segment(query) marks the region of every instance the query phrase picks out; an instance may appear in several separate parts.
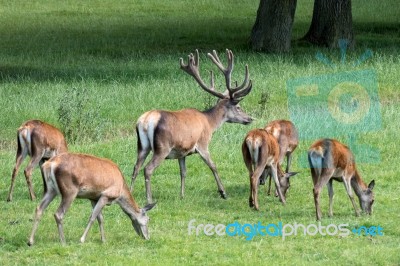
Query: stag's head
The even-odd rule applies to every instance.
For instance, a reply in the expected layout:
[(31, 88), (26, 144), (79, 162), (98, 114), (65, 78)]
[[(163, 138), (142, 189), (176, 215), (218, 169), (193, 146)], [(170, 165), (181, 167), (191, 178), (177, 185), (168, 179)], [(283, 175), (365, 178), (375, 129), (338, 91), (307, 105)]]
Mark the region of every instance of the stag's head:
[(156, 204), (157, 203), (153, 203), (145, 206), (144, 208), (140, 209), (139, 215), (138, 213), (134, 220), (132, 220), (132, 224), (137, 234), (147, 240), (151, 239), (150, 238), (150, 237), (148, 229), (149, 217), (147, 216), (147, 212), (153, 208)]
[(214, 74), (211, 70), (210, 86), (206, 85), (200, 76), (199, 69), (199, 53), (197, 49), (195, 55), (191, 54), (188, 57), (188, 64), (184, 64), (183, 59), (180, 59), (180, 68), (193, 77), (201, 87), (205, 91), (220, 99), (216, 106), (222, 106), (225, 110), (225, 121), (231, 123), (249, 124), (254, 120), (242, 110), (239, 103), (252, 89), (252, 83), (249, 79), (249, 73), (247, 64), (245, 67), (245, 77), (243, 83), (238, 86), (236, 81), (234, 86), (231, 85), (231, 74), (233, 70), (234, 62), (234, 57), (232, 51), (227, 49), (226, 49), (228, 65), (225, 69), (215, 50), (207, 55), (223, 74), (225, 78), (226, 88), (225, 92), (222, 93), (215, 90)]

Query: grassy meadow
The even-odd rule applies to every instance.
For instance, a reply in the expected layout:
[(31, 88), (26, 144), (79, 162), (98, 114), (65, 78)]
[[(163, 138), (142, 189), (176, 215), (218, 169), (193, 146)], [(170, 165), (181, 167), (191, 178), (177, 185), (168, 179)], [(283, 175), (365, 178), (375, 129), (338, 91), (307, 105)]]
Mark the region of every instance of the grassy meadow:
[[(400, 100), (400, 39), (399, 20), (400, 6), (396, 0), (353, 0), (353, 18), (357, 47), (346, 54), (346, 62), (341, 63), (340, 51), (310, 46), (297, 40), (305, 34), (311, 22), (313, 0), (298, 0), (293, 33), (292, 53), (282, 55), (263, 54), (250, 51), (247, 44), (258, 6), (258, 1), (169, 0), (165, 1), (142, 0), (34, 1), (0, 1), (0, 176), (0, 260), (2, 265), (83, 265), (87, 264), (110, 265), (136, 264), (140, 265), (177, 264), (252, 265), (257, 263), (270, 264), (311, 265), (317, 264), (396, 265), (400, 263), (400, 239), (399, 176), (397, 147), (400, 142), (398, 131)], [(228, 200), (221, 199), (211, 172), (198, 155), (187, 157), (186, 198), (180, 199), (180, 182), (178, 161), (166, 160), (152, 175), (153, 198), (159, 203), (149, 214), (151, 239), (145, 242), (135, 233), (129, 220), (116, 204), (104, 208), (106, 242), (102, 244), (97, 224), (92, 227), (85, 244), (78, 243), (90, 216), (91, 206), (88, 200), (76, 200), (65, 216), (64, 227), (67, 246), (61, 246), (53, 215), (60, 201), (59, 197), (48, 207), (40, 222), (33, 248), (26, 244), (31, 231), (34, 211), (42, 196), (42, 183), (39, 169), (35, 169), (33, 176), (34, 187), (38, 200), (30, 201), (23, 171), (28, 159), (22, 166), (18, 175), (12, 202), (6, 202), (16, 151), (16, 129), (27, 119), (41, 119), (62, 128), (61, 108), (66, 111), (65, 116), (84, 121), (83, 125), (68, 123), (63, 125), (72, 129), (70, 150), (108, 158), (117, 163), (129, 184), (136, 156), (135, 122), (142, 113), (151, 109), (177, 110), (190, 107), (204, 110), (216, 101), (200, 88), (192, 78), (179, 69), (179, 57), (186, 59), (188, 54), (199, 48), (203, 80), (208, 80), (208, 70), (215, 68), (205, 54), (215, 49), (224, 61), (226, 48), (231, 49), (236, 57), (233, 79), (241, 82), (244, 76), (244, 66), (248, 63), (254, 90), (241, 102), (242, 108), (257, 119), (250, 125), (225, 124), (215, 132), (209, 148), (228, 195)], [(375, 201), (373, 215), (356, 217), (343, 185), (335, 182), (334, 217), (328, 218), (328, 194), (325, 187), (321, 198), (323, 214), (322, 225), (347, 224), (352, 228), (362, 226), (382, 226), (384, 236), (349, 235), (345, 236), (292, 236), (285, 238), (258, 235), (248, 242), (245, 236), (223, 236), (188, 233), (189, 220), (195, 219), (195, 224), (259, 223), (316, 224), (310, 172), (302, 163), (312, 139), (303, 139), (294, 154), (293, 170), (301, 172), (292, 179), (286, 206), (282, 206), (276, 197), (266, 196), (266, 187), (260, 187), (258, 212), (248, 207), (249, 178), (241, 156), (241, 144), (245, 135), (250, 129), (263, 126), (273, 119), (290, 119), (286, 82), (291, 79), (355, 71), (369, 69), (375, 70), (380, 103), (380, 128), (369, 133), (368, 127), (356, 136), (359, 142), (377, 148), (381, 159), (357, 165), (366, 183), (375, 180)], [(135, 184), (134, 196), (141, 207), (146, 201), (142, 170)], [(320, 52), (338, 66), (333, 68), (315, 59)], [(358, 66), (352, 65), (369, 48), (374, 54)], [(312, 128), (323, 137), (329, 137), (321, 123)], [(224, 90), (220, 73), (216, 73), (218, 87)], [(346, 143), (348, 135), (337, 136), (332, 135)]]

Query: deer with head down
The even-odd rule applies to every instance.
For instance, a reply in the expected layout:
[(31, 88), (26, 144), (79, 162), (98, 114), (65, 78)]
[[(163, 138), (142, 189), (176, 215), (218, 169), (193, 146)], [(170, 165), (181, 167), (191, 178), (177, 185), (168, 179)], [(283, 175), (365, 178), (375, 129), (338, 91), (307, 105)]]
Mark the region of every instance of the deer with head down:
[(226, 193), (219, 176), (215, 165), (210, 156), (208, 148), (213, 132), (219, 128), (224, 122), (232, 123), (249, 124), (253, 119), (240, 108), (239, 103), (252, 89), (252, 84), (249, 78), (248, 66), (245, 67), (245, 77), (243, 83), (238, 86), (236, 82), (233, 87), (231, 80), (231, 75), (234, 64), (234, 59), (232, 51), (227, 50), (228, 65), (224, 67), (215, 51), (211, 54), (207, 55), (223, 74), (225, 78), (226, 87), (226, 91), (222, 93), (215, 90), (214, 75), (211, 70), (211, 78), (209, 86), (202, 79), (199, 72), (199, 54), (197, 49), (195, 55), (190, 54), (188, 58), (188, 64), (184, 64), (183, 59), (180, 59), (180, 68), (195, 79), (202, 89), (219, 99), (215, 106), (210, 109), (205, 111), (201, 111), (194, 109), (185, 109), (177, 111), (152, 110), (141, 115), (136, 124), (138, 154), (132, 177), (131, 190), (141, 167), (151, 150), (154, 153), (151, 159), (144, 169), (147, 202), (152, 202), (151, 182), (151, 176), (154, 170), (166, 159), (178, 159), (180, 169), (181, 183), (181, 197), (184, 197), (186, 170), (185, 157), (194, 153), (198, 153), (211, 170), (214, 176), (221, 197), (226, 198)]
[(41, 217), (44, 211), (57, 195), (61, 195), (61, 202), (54, 216), (57, 224), (61, 243), (65, 245), (65, 239), (63, 229), (63, 217), (71, 205), (75, 198), (84, 198), (90, 200), (93, 208), (88, 224), (80, 240), (83, 243), (94, 221), (97, 219), (100, 228), (101, 240), (105, 241), (102, 210), (104, 206), (114, 203), (118, 204), (124, 212), (131, 220), (134, 228), (138, 235), (145, 239), (149, 239), (148, 225), (149, 219), (147, 215), (147, 211), (151, 210), (155, 204), (150, 204), (142, 208), (139, 207), (132, 196), (121, 172), (117, 165), (110, 160), (82, 154), (63, 153), (45, 162), (42, 167), (45, 181), (47, 186), (47, 190), (41, 202), (36, 210), (32, 232), (27, 245), (33, 245), (36, 231)]
[[(299, 142), (298, 138), (298, 134), (297, 130), (295, 126), (291, 121), (287, 120), (274, 120), (269, 123), (265, 126), (265, 130), (271, 134), (275, 137), (278, 143), (279, 147), (279, 166), (283, 163), (285, 156), (286, 158), (286, 168), (285, 172), (289, 173), (290, 169), (292, 154), (297, 147)], [(270, 195), (271, 183), (271, 178), (269, 178), (268, 191), (268, 195)], [(265, 179), (264, 174), (260, 180), (260, 184), (265, 184)]]
[(373, 180), (367, 185), (365, 184), (357, 170), (354, 156), (348, 147), (336, 140), (332, 139), (320, 139), (313, 143), (308, 151), (308, 158), (314, 186), (313, 192), (316, 211), (316, 219), (320, 220), (322, 216), (319, 199), (321, 190), (323, 186), (327, 185), (329, 197), (329, 216), (333, 216), (333, 191), (332, 180), (343, 182), (347, 193), (353, 206), (356, 216), (360, 214), (355, 203), (352, 191), (352, 187), (359, 200), (360, 206), (363, 211), (368, 214), (372, 214), (372, 205), (374, 202), (374, 196), (373, 189), (375, 185), (375, 181)]
[(285, 205), (286, 202), (285, 195), (290, 185), (289, 181), (289, 177), (298, 173), (285, 173), (281, 170), (279, 162), (280, 154), (280, 148), (275, 137), (264, 129), (252, 129), (246, 136), (242, 145), (242, 153), (245, 164), (249, 172), (250, 182), (250, 189), (249, 206), (259, 210), (258, 197), (258, 186), (260, 182), (260, 177), (265, 178), (266, 174), (270, 174), (274, 180), (277, 193), (282, 204)]
[[(46, 160), (58, 154), (66, 152), (68, 151), (67, 144), (63, 135), (60, 130), (49, 124), (38, 120), (29, 120), (21, 125), (17, 132), (17, 145), (18, 145), (16, 157), (16, 164), (12, 173), (10, 189), (8, 194), (7, 201), (11, 201), (15, 183), (15, 179), (19, 170), (19, 168), (26, 156), (29, 155), (31, 158), (24, 172), (29, 190), (31, 201), (36, 199), (32, 184), (31, 177), (33, 169), (39, 164), (40, 168)], [(44, 194), (46, 190), (46, 187), (44, 183)]]

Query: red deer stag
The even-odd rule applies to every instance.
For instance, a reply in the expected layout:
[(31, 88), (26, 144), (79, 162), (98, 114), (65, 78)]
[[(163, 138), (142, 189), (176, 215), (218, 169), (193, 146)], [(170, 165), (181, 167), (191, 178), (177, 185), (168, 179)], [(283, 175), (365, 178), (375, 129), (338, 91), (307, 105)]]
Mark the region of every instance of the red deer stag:
[(349, 148), (336, 140), (330, 139), (321, 139), (312, 144), (308, 152), (308, 158), (314, 186), (313, 192), (316, 211), (316, 216), (317, 220), (320, 220), (322, 215), (319, 202), (320, 194), (323, 186), (327, 184), (329, 197), (329, 216), (333, 216), (333, 192), (332, 179), (343, 182), (347, 193), (352, 203), (356, 216), (358, 216), (359, 212), (355, 203), (351, 187), (354, 189), (356, 195), (358, 196), (361, 209), (368, 214), (372, 214), (372, 205), (374, 201), (374, 195), (373, 190), (375, 183), (373, 179), (368, 186), (363, 182), (356, 168), (355, 160), (353, 155)]
[(133, 171), (131, 187), (131, 192), (136, 178), (143, 163), (150, 152), (153, 151), (153, 156), (146, 166), (144, 170), (146, 193), (148, 203), (152, 203), (152, 198), (150, 178), (154, 170), (166, 159), (178, 159), (179, 163), (181, 180), (181, 197), (184, 197), (186, 170), (185, 157), (194, 153), (198, 153), (211, 170), (216, 181), (221, 197), (226, 198), (226, 193), (214, 163), (211, 159), (208, 148), (213, 132), (219, 128), (224, 122), (249, 124), (253, 119), (248, 115), (239, 107), (239, 103), (251, 90), (252, 84), (249, 78), (248, 66), (245, 67), (245, 77), (242, 85), (231, 86), (231, 74), (234, 64), (233, 52), (227, 49), (228, 64), (227, 68), (224, 67), (215, 51), (212, 54), (208, 53), (208, 56), (224, 75), (227, 90), (223, 93), (217, 92), (215, 89), (213, 72), (211, 72), (211, 78), (210, 85), (206, 85), (200, 76), (199, 69), (199, 54), (197, 49), (195, 55), (190, 54), (188, 58), (188, 65), (184, 64), (183, 59), (180, 59), (180, 68), (195, 79), (202, 89), (220, 99), (215, 106), (208, 110), (202, 112), (195, 109), (185, 109), (178, 111), (173, 111), (153, 110), (145, 113), (139, 118), (136, 126), (138, 154), (137, 160)]
[[(282, 164), (285, 156), (287, 160), (285, 173), (288, 173), (290, 168), (292, 155), (293, 151), (297, 148), (298, 144), (298, 134), (297, 130), (292, 122), (287, 120), (275, 120), (266, 125), (265, 130), (271, 134), (277, 139), (280, 150), (279, 160), (279, 164)], [(268, 188), (268, 195), (270, 195), (271, 183), (271, 179), (270, 177)], [(265, 180), (263, 178), (259, 180), (261, 184), (265, 184)]]
[(254, 129), (247, 134), (242, 145), (242, 153), (245, 164), (249, 172), (250, 182), (250, 189), (249, 206), (259, 210), (258, 197), (258, 187), (261, 176), (265, 176), (268, 172), (271, 175), (275, 183), (277, 192), (281, 202), (285, 205), (285, 194), (290, 185), (289, 181), (289, 177), (298, 173), (284, 173), (280, 168), (279, 160), (280, 152), (280, 148), (276, 139), (274, 136), (263, 129)]
[(95, 219), (98, 221), (101, 235), (101, 240), (105, 242), (103, 223), (102, 208), (107, 204), (117, 203), (130, 219), (137, 234), (145, 239), (149, 239), (149, 234), (147, 225), (149, 220), (146, 212), (153, 208), (155, 204), (148, 205), (141, 209), (137, 204), (132, 196), (121, 172), (116, 164), (109, 160), (95, 157), (89, 155), (65, 153), (52, 158), (43, 164), (43, 173), (47, 186), (47, 190), (40, 204), (36, 209), (34, 223), (31, 235), (29, 239), (28, 245), (33, 245), (34, 241), (34, 236), (36, 231), (41, 217), (44, 211), (54, 198), (61, 193), (61, 202), (54, 216), (56, 221), (61, 242), (65, 245), (65, 239), (63, 229), (63, 217), (71, 205), (75, 198), (84, 198), (90, 200), (93, 208), (88, 224), (80, 240), (83, 243)]
[[(35, 194), (32, 186), (31, 177), (33, 169), (39, 164), (40, 166), (48, 159), (60, 153), (67, 152), (67, 144), (61, 131), (49, 124), (38, 120), (31, 120), (22, 124), (17, 133), (17, 145), (18, 145), (16, 157), (16, 164), (13, 170), (10, 189), (8, 194), (7, 201), (12, 201), (12, 196), (14, 188), (15, 179), (21, 164), (28, 154), (31, 158), (24, 172), (29, 190), (31, 200), (35, 200)], [(44, 183), (44, 193), (46, 189), (46, 187)]]

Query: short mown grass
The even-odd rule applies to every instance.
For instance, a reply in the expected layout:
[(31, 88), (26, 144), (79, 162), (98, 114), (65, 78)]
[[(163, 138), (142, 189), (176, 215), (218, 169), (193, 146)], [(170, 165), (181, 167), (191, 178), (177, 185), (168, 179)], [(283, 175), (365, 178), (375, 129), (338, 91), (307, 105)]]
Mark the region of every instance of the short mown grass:
[[(353, 12), (357, 49), (348, 52), (345, 65), (340, 63), (340, 51), (310, 46), (294, 40), (292, 53), (282, 55), (260, 54), (248, 50), (247, 43), (258, 5), (255, 1), (113, 1), (93, 1), (0, 1), (0, 195), (0, 259), (2, 265), (27, 264), (31, 265), (86, 264), (116, 265), (131, 264), (201, 264), (236, 265), (261, 263), (298, 265), (321, 264), (381, 264), (395, 265), (400, 262), (399, 193), (400, 186), (397, 154), (400, 99), (400, 57), (398, 51), (400, 44), (398, 17), (399, 7), (396, 0), (371, 1), (353, 1)], [(159, 204), (149, 213), (151, 239), (145, 242), (136, 235), (129, 220), (115, 204), (104, 209), (107, 243), (101, 244), (97, 223), (93, 226), (84, 245), (78, 243), (92, 209), (88, 201), (76, 200), (65, 217), (64, 226), (67, 244), (61, 247), (53, 214), (60, 203), (58, 198), (47, 208), (37, 231), (35, 247), (28, 247), (26, 243), (31, 230), (34, 210), (41, 200), (30, 202), (23, 172), (24, 163), (17, 178), (13, 202), (6, 202), (16, 151), (16, 129), (27, 119), (41, 119), (60, 127), (59, 106), (75, 99), (66, 95), (72, 90), (85, 92), (85, 110), (92, 110), (92, 119), (85, 122), (96, 134), (88, 138), (77, 138), (69, 150), (108, 158), (117, 163), (129, 184), (136, 156), (136, 135), (133, 127), (140, 114), (151, 109), (165, 109), (176, 110), (189, 107), (204, 109), (215, 102), (189, 76), (179, 69), (179, 59), (199, 48), (202, 76), (208, 80), (208, 70), (215, 69), (205, 55), (215, 48), (223, 61), (225, 48), (233, 49), (236, 61), (233, 79), (242, 82), (245, 64), (249, 65), (250, 75), (254, 85), (253, 91), (241, 102), (243, 109), (258, 119), (249, 126), (226, 124), (216, 131), (210, 145), (210, 153), (217, 166), (229, 199), (220, 199), (212, 173), (196, 154), (187, 158), (186, 199), (181, 199), (178, 161), (165, 161), (155, 172), (152, 179), (153, 197)], [(279, 237), (257, 236), (247, 242), (244, 237), (188, 235), (188, 221), (196, 219), (195, 224), (264, 223), (316, 224), (310, 171), (301, 163), (312, 140), (302, 140), (294, 155), (293, 170), (301, 172), (292, 179), (286, 206), (282, 206), (275, 197), (267, 196), (265, 187), (260, 188), (260, 212), (248, 208), (249, 178), (241, 156), (241, 144), (245, 135), (250, 129), (263, 126), (273, 119), (290, 119), (286, 83), (290, 79), (338, 73), (364, 69), (375, 69), (381, 108), (382, 129), (357, 135), (358, 141), (379, 149), (380, 160), (370, 163), (358, 163), (365, 182), (376, 181), (374, 215), (356, 217), (342, 184), (335, 183), (334, 218), (327, 217), (328, 201), (326, 188), (322, 195), (323, 225), (346, 223), (350, 228), (366, 225), (383, 227), (384, 236), (293, 236), (283, 240)], [(311, 20), (313, 1), (298, 1), (293, 34), (296, 40), (306, 33)], [(142, 207), (145, 203), (144, 179), (142, 171), (135, 184), (134, 196)], [(319, 51), (339, 66), (334, 69), (318, 61), (314, 56)], [(42, 193), (40, 171), (36, 168), (33, 177), (36, 194), (40, 197)], [(352, 65), (368, 48), (374, 55), (358, 67)], [(313, 130), (318, 133), (325, 125), (314, 125)], [(337, 136), (342, 142), (348, 142), (347, 136)], [(262, 96), (268, 94), (268, 102), (262, 102)], [(217, 79), (218, 86), (223, 89), (222, 79)], [(98, 131), (100, 121), (104, 125)]]

